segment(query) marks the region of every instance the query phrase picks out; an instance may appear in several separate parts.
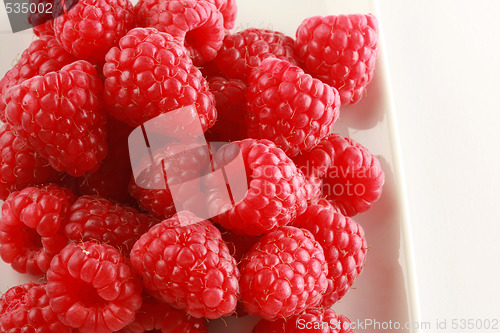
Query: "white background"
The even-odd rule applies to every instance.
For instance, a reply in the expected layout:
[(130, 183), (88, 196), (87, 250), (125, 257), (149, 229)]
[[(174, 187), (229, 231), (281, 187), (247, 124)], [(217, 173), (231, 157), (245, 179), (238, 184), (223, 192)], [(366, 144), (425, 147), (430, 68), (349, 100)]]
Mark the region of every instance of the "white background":
[[(412, 226), (422, 321), (448, 320), (448, 333), (452, 319), (500, 319), (500, 244), (499, 240), (500, 232), (500, 102), (500, 1), (404, 0), (380, 0), (380, 19), (384, 35), (399, 129)], [(3, 12), (0, 24), (2, 31), (8, 31), (9, 27)], [(2, 54), (8, 46), (1, 44)], [(481, 332), (477, 329), (463, 332)]]
[[(500, 318), (500, 192), (500, 1), (482, 1), (379, 0), (382, 27), (385, 38), (400, 136), (411, 218), (422, 319), (431, 321), (448, 319), (448, 331), (452, 319)], [(477, 332), (481, 330), (464, 330), (464, 332)]]

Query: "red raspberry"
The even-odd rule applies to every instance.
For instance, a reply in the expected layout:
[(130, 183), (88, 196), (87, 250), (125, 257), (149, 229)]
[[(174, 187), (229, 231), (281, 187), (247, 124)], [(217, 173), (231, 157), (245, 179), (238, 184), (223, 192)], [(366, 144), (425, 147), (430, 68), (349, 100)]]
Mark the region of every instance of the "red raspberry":
[(156, 223), (161, 222), (157, 219), (140, 213), (133, 208), (114, 203), (102, 198), (90, 196), (82, 196), (76, 200), (70, 209), (68, 216), (68, 221), (64, 230), (65, 236), (70, 240), (75, 242), (88, 241), (93, 241), (110, 245), (116, 248), (126, 256), (128, 256), (135, 242)]
[(21, 83), (8, 90), (6, 96), (6, 118), (16, 135), (27, 140), (28, 145), (36, 151), (50, 163), (56, 170), (65, 171), (73, 176), (80, 176), (87, 172), (92, 172), (96, 171), (107, 152), (106, 139), (107, 133), (105, 125), (106, 121), (106, 116), (101, 108), (101, 96), (102, 84), (97, 77), (97, 73), (91, 65), (82, 60), (64, 67), (57, 72), (51, 72), (42, 76), (36, 76)]
[(295, 45), (298, 54), (304, 63), (307, 70), (314, 76), (326, 83), (338, 89), (342, 104), (356, 103), (361, 99), (368, 84), (372, 79), (376, 60), (378, 53), (378, 23), (375, 17), (371, 14), (364, 15), (360, 14), (329, 16), (324, 17), (316, 16), (304, 20), (297, 30)]
[(293, 222), (294, 226), (306, 229), (310, 231), (323, 248), (325, 252), (325, 257), (328, 264), (328, 288), (322, 300), (321, 305), (328, 308), (342, 298), (353, 284), (355, 279), (361, 272), (363, 268), (366, 256), (367, 248), (367, 244), (363, 229), (362, 227), (349, 217), (345, 217), (325, 200), (321, 200), (316, 204), (308, 206), (307, 210)]
[(18, 192), (13, 192), (2, 205), (2, 215), (0, 219), (0, 254), (2, 259), (20, 273), (26, 273), (37, 276), (43, 275), (47, 270), (51, 260), (66, 244), (67, 240), (64, 236), (63, 230), (70, 207), (75, 199), (74, 195), (70, 190), (53, 185), (48, 185), (40, 188), (28, 187)]
[(209, 87), (215, 98), (217, 113), (217, 120), (214, 126), (207, 131), (206, 136), (208, 141), (225, 142), (244, 139), (246, 135), (245, 127), (241, 125), (244, 123), (246, 111), (245, 108), (245, 95), (247, 88), (246, 84), (242, 81), (237, 79), (228, 79), (218, 76), (208, 78)]
[(55, 181), (61, 177), (61, 174), (53, 169), (44, 158), (29, 148), (23, 140), (15, 136), (8, 124), (5, 124), (0, 127), (0, 200), (5, 200), (11, 192), (20, 190), (26, 187), (49, 182)]
[(142, 300), (141, 295), (142, 288), (138, 278), (128, 262), (119, 251), (108, 245), (100, 245), (90, 242), (78, 244), (71, 244), (62, 249), (60, 253), (53, 258), (47, 273), (47, 293), (50, 299), (50, 306), (64, 324), (77, 329), (82, 333), (110, 333), (121, 329), (133, 321), (135, 312), (140, 308)]
[(193, 64), (182, 46), (177, 43), (170, 34), (159, 32), (153, 28), (137, 28), (132, 30), (120, 40), (119, 47), (112, 48), (107, 55), (103, 71), (106, 78), (105, 85), (104, 98), (108, 106), (108, 112), (115, 117), (133, 126), (139, 125), (146, 121), (159, 115), (186, 106), (195, 104), (203, 131), (215, 124), (216, 115), (213, 96), (209, 91), (208, 85), (201, 73)]
[(235, 78), (240, 79), (246, 82), (252, 70), (260, 65), (261, 61), (267, 58), (272, 57), (288, 61), (294, 65), (298, 65), (300, 61), (297, 56), (294, 50), (294, 40), (290, 37), (276, 31), (252, 28), (237, 33), (228, 35), (224, 38), (223, 45), (219, 51), (214, 61), (222, 73), (230, 78)]
[(46, 293), (46, 284), (27, 283), (22, 285), (16, 286), (11, 288), (0, 297), (0, 331), (5, 333), (28, 332), (48, 332), (69, 333), (73, 332), (71, 328), (61, 323), (51, 308), (49, 303), (49, 299)]
[(240, 265), (241, 273), (240, 289), (242, 294), (241, 299), (247, 312), (252, 315), (259, 316), (271, 321), (281, 318), (287, 318), (300, 313), (307, 308), (318, 305), (327, 287), (327, 278), (328, 270), (323, 249), (308, 230), (287, 226), (271, 232), (261, 238), (246, 255)]
[[(240, 148), (245, 165), (249, 190), (244, 199), (227, 211), (216, 217), (215, 221), (224, 227), (238, 234), (244, 234), (256, 236), (287, 224), (306, 209), (306, 199), (305, 176), (298, 170), (292, 160), (279, 148), (269, 140), (262, 140), (246, 139), (235, 142)], [(215, 155), (220, 165), (227, 165), (223, 161), (223, 156)]]
[(214, 4), (219, 10), (223, 16), (224, 20), (224, 28), (228, 30), (230, 30), (234, 28), (236, 18), (237, 14), (237, 7), (236, 0), (208, 0), (209, 2), (214, 3)]
[(176, 310), (167, 304), (156, 300), (152, 297), (146, 294), (143, 294), (143, 300), (141, 308), (137, 311), (133, 322), (119, 332), (124, 333), (162, 332), (165, 333), (209, 333), (204, 319), (200, 318), (194, 318), (180, 310)]
[(326, 199), (345, 216), (353, 216), (368, 210), (375, 201), (380, 197), (384, 180), (384, 174), (378, 160), (362, 145), (349, 138), (345, 138), (336, 133), (332, 133), (320, 142), (318, 146), (298, 158), (296, 162), (298, 167), (309, 175), (321, 178), (323, 182), (322, 191)]
[(155, 28), (162, 32), (170, 33), (177, 41), (184, 44), (195, 65), (200, 65), (215, 58), (224, 38), (224, 20), (221, 13), (212, 1), (186, 0), (145, 0), (139, 2), (135, 8), (140, 26)]
[(320, 142), (332, 129), (334, 123), (338, 117), (340, 104), (339, 96), (336, 90), (305, 73), (298, 67), (292, 65), (286, 61), (272, 58), (263, 60), (258, 69), (253, 71), (249, 79), (249, 88), (247, 94), (247, 107), (249, 111), (253, 137), (272, 140), (290, 156), (295, 156), (302, 151), (310, 150)]
[(185, 311), (192, 316), (198, 318), (205, 317), (212, 319), (230, 315), (235, 311), (239, 293), (238, 281), (240, 276), (236, 262), (229, 252), (228, 248), (222, 239), (220, 232), (208, 220), (201, 220), (191, 213), (184, 211), (154, 226), (140, 238), (133, 248), (130, 256), (132, 264), (143, 280), (144, 286), (174, 307)]
[(121, 37), (136, 25), (132, 2), (126, 0), (81, 0), (66, 13), (53, 21), (54, 32), (58, 41), (67, 51), (81, 59), (86, 60), (94, 64), (102, 63), (106, 54), (110, 48), (116, 45)]
[(332, 309), (322, 308), (308, 308), (303, 313), (293, 316), (287, 320), (279, 319), (272, 322), (261, 319), (251, 333), (297, 333), (301, 332), (320, 333), (354, 333), (351, 322), (347, 317), (335, 313)]
[(8, 71), (0, 82), (0, 121), (5, 122), (5, 103), (4, 98), (7, 90), (24, 81), (38, 75), (44, 75), (51, 72), (60, 70), (64, 66), (76, 60), (76, 58), (68, 53), (57, 41), (54, 36), (44, 36), (34, 40), (22, 54), (20, 60), (12, 69)]
[(128, 137), (132, 130), (129, 126), (118, 120), (112, 117), (108, 117), (107, 130), (109, 134), (107, 142), (108, 148), (108, 154), (103, 160), (99, 169), (93, 173), (88, 173), (81, 177), (77, 181), (77, 190), (80, 195), (93, 195), (102, 197), (114, 201), (133, 206), (137, 203), (129, 194), (127, 180), (131, 178), (132, 172), (128, 147)]
[[(170, 218), (176, 211), (169, 184), (182, 186), (181, 183), (198, 178), (202, 175), (206, 173), (207, 169), (211, 164), (209, 151), (202, 146), (198, 149), (194, 149), (197, 145), (168, 144), (161, 152), (154, 154), (152, 163), (142, 171), (136, 179), (132, 178), (129, 185), (129, 190), (131, 194), (137, 201), (141, 208), (156, 216), (166, 218)], [(186, 196), (186, 201), (191, 199), (192, 193), (188, 185)], [(183, 194), (180, 189), (175, 192), (178, 196)], [(179, 157), (180, 152), (184, 154)], [(181, 201), (181, 197), (176, 198)]]

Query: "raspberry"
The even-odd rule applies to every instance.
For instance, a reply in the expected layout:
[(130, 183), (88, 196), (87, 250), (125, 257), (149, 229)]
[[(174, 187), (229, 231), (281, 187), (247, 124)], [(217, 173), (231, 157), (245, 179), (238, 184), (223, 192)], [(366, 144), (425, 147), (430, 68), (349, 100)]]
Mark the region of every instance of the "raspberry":
[[(178, 190), (176, 191), (178, 202), (183, 200), (178, 196), (182, 194), (182, 183), (198, 178), (202, 175), (207, 172), (207, 168), (211, 165), (208, 149), (195, 145), (167, 144), (162, 151), (154, 154), (152, 163), (143, 170), (137, 178), (132, 178), (129, 185), (129, 190), (131, 194), (137, 201), (141, 208), (158, 217), (169, 218), (176, 212), (176, 210), (169, 185), (178, 185)], [(186, 201), (190, 200), (193, 192), (187, 185), (186, 197)]]
[(349, 217), (345, 217), (325, 200), (321, 200), (316, 204), (308, 206), (307, 210), (293, 222), (294, 226), (306, 229), (310, 231), (323, 248), (325, 252), (325, 257), (328, 264), (328, 288), (322, 300), (321, 305), (325, 307), (330, 307), (345, 295), (354, 282), (355, 278), (360, 274), (363, 268), (366, 256), (367, 248), (367, 242), (362, 227)]
[(58, 41), (66, 50), (80, 59), (86, 60), (94, 64), (102, 63), (106, 54), (110, 48), (116, 45), (121, 37), (122, 37), (131, 29), (135, 27), (135, 17), (132, 3), (127, 0), (81, 0), (66, 13), (53, 21), (53, 26), (56, 37)]
[[(279, 148), (269, 140), (262, 140), (246, 139), (235, 142), (240, 148), (245, 165), (248, 185), (248, 190), (244, 199), (227, 211), (214, 218), (217, 223), (238, 234), (244, 234), (256, 236), (287, 224), (306, 209), (306, 192), (304, 175), (296, 167), (292, 160)], [(222, 165), (228, 164), (221, 161), (224, 157), (218, 154), (215, 159)]]
[(368, 210), (381, 194), (384, 181), (384, 174), (378, 160), (362, 145), (349, 138), (344, 138), (338, 134), (332, 133), (320, 142), (318, 146), (298, 158), (296, 162), (298, 167), (309, 175), (321, 178), (323, 182), (322, 191), (326, 199), (345, 216), (353, 216)]
[(262, 237), (246, 255), (240, 265), (241, 273), (240, 289), (242, 294), (241, 299), (247, 312), (252, 315), (259, 316), (271, 321), (281, 318), (287, 318), (300, 313), (307, 308), (318, 305), (327, 287), (327, 277), (328, 270), (323, 249), (308, 230), (287, 226), (271, 232)]
[(246, 84), (242, 81), (237, 79), (227, 79), (219, 76), (215, 76), (208, 79), (210, 90), (213, 94), (215, 99), (217, 111), (217, 120), (214, 126), (207, 131), (206, 136), (208, 141), (225, 142), (239, 140), (243, 139), (246, 134), (245, 127), (240, 125), (244, 123), (246, 113), (245, 106), (245, 95), (247, 88)]
[(326, 16), (325, 17), (317, 16), (304, 20), (297, 30), (295, 45), (298, 54), (305, 65), (305, 67), (313, 76), (334, 87), (339, 91), (342, 105), (357, 103), (362, 97), (368, 84), (372, 79), (376, 60), (378, 53), (378, 23), (375, 17), (371, 14), (364, 15), (360, 14)]
[(131, 261), (138, 274), (142, 277), (144, 286), (174, 307), (185, 311), (190, 315), (197, 318), (205, 317), (212, 319), (230, 315), (235, 311), (239, 293), (238, 283), (240, 275), (235, 261), (216, 227), (206, 220), (201, 221), (191, 213), (184, 211), (154, 226), (135, 243), (130, 256)]
[(236, 18), (237, 14), (237, 7), (236, 0), (207, 0), (209, 1), (215, 4), (215, 5), (219, 10), (223, 16), (224, 20), (224, 28), (228, 30), (230, 30), (234, 28)]
[(223, 16), (212, 1), (186, 0), (146, 0), (138, 2), (135, 8), (140, 26), (155, 28), (162, 32), (170, 33), (177, 41), (184, 44), (195, 65), (200, 65), (215, 58), (224, 38), (224, 21)]
[(77, 329), (82, 333), (110, 333), (121, 329), (133, 321), (135, 312), (140, 308), (142, 300), (141, 295), (142, 289), (138, 278), (128, 262), (119, 251), (108, 245), (100, 245), (90, 242), (78, 244), (71, 244), (62, 249), (60, 253), (53, 258), (47, 273), (47, 293), (50, 299), (50, 306), (64, 324)]
[(26, 273), (37, 276), (43, 275), (47, 270), (51, 260), (66, 244), (66, 239), (63, 234), (63, 230), (70, 206), (75, 199), (74, 195), (69, 190), (53, 185), (48, 185), (40, 188), (29, 187), (17, 192), (12, 193), (3, 204), (0, 220), (0, 256), (6, 263), (10, 263), (15, 270), (21, 273)]
[(308, 308), (303, 313), (293, 316), (287, 320), (279, 319), (272, 322), (261, 319), (251, 333), (297, 333), (301, 332), (322, 333), (354, 333), (351, 322), (347, 317), (336, 314), (332, 309), (322, 308)]
[(118, 120), (112, 117), (108, 117), (107, 130), (109, 134), (107, 142), (108, 148), (108, 154), (103, 160), (99, 169), (95, 172), (90, 174), (86, 174), (77, 180), (78, 193), (81, 195), (90, 195), (99, 196), (114, 201), (133, 206), (137, 203), (129, 194), (127, 180), (131, 178), (132, 172), (128, 147), (128, 137), (132, 130), (129, 126)]
[(223, 44), (214, 61), (222, 73), (230, 78), (235, 78), (240, 79), (246, 82), (252, 70), (260, 65), (261, 61), (267, 58), (272, 57), (288, 61), (294, 65), (298, 65), (300, 61), (294, 50), (294, 40), (290, 37), (276, 31), (252, 28), (233, 34), (227, 35), (224, 39)]
[(15, 136), (8, 124), (5, 124), (0, 127), (0, 200), (5, 200), (11, 192), (20, 190), (26, 187), (58, 180), (62, 176), (50, 166), (47, 161), (38, 154), (30, 149), (23, 140)]
[(200, 318), (194, 318), (180, 310), (176, 310), (167, 304), (156, 300), (152, 297), (146, 294), (143, 294), (143, 300), (141, 308), (136, 313), (135, 320), (119, 332), (124, 333), (162, 332), (165, 333), (208, 333), (208, 330), (204, 320)]
[(53, 71), (58, 71), (64, 66), (76, 60), (76, 58), (68, 53), (57, 41), (54, 36), (43, 36), (38, 39), (34, 40), (27, 49), (23, 52), (19, 61), (12, 69), (8, 71), (0, 82), (0, 121), (5, 122), (5, 103), (4, 98), (7, 90), (24, 81), (38, 75), (44, 75)]
[(100, 98), (102, 85), (94, 68), (83, 60), (63, 67), (59, 72), (51, 72), (42, 76), (36, 76), (21, 83), (8, 90), (5, 99), (7, 105), (6, 110), (7, 121), (16, 135), (27, 140), (28, 145), (48, 161), (56, 170), (65, 171), (73, 176), (80, 176), (87, 172), (95, 172), (99, 167), (100, 163), (107, 153), (106, 139), (107, 133), (105, 126), (106, 116), (101, 108)]
[(61, 323), (51, 308), (49, 303), (49, 299), (46, 293), (46, 284), (27, 283), (22, 285), (16, 286), (11, 288), (0, 297), (0, 331), (5, 333), (26, 332), (50, 332), (71, 333), (73, 329)]
[(102, 198), (90, 196), (82, 196), (76, 200), (70, 209), (68, 216), (68, 221), (64, 230), (66, 237), (70, 240), (75, 242), (84, 241), (93, 241), (110, 245), (116, 248), (125, 255), (128, 256), (133, 245), (139, 238), (143, 234), (149, 230), (149, 228), (160, 221), (156, 219), (140, 213), (133, 208), (114, 203)]
[(107, 55), (103, 71), (106, 78), (104, 96), (110, 114), (132, 126), (136, 126), (163, 113), (180, 108), (195, 104), (203, 131), (214, 124), (216, 117), (215, 103), (206, 81), (187, 55), (184, 48), (175, 41), (170, 34), (159, 32), (153, 28), (135, 28), (119, 41), (119, 47), (112, 48)]
[(310, 150), (320, 142), (332, 129), (334, 123), (338, 117), (340, 104), (338, 93), (335, 89), (303, 72), (299, 67), (292, 65), (286, 61), (272, 58), (263, 60), (258, 69), (253, 71), (249, 79), (249, 88), (246, 96), (252, 130), (252, 137), (272, 140), (290, 156), (295, 156), (302, 151)]

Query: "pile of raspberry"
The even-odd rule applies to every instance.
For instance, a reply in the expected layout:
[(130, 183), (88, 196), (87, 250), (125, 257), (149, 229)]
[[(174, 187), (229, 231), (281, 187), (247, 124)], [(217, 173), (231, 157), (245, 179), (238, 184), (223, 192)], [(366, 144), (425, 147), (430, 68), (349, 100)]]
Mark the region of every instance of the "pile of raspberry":
[[(0, 332), (207, 332), (211, 320), (227, 316), (255, 316), (261, 318), (252, 332), (353, 332), (349, 320), (331, 308), (347, 293), (363, 269), (368, 247), (363, 229), (352, 217), (369, 209), (380, 197), (385, 177), (378, 160), (361, 144), (333, 132), (333, 126), (344, 111), (344, 105), (357, 103), (365, 94), (373, 73), (378, 51), (378, 20), (370, 14), (307, 17), (297, 29), (295, 38), (276, 31), (254, 28), (233, 32), (237, 11), (235, 0), (140, 0), (135, 6), (128, 0), (81, 0), (65, 14), (34, 28), (36, 38), (0, 82), (0, 199), (4, 200), (0, 222), (0, 257), (17, 272), (30, 275), (34, 282), (13, 287), (0, 297)], [(160, 151), (150, 150), (151, 161), (138, 176), (130, 162), (129, 134), (152, 127), (160, 116), (176, 114), (181, 109), (191, 116), (168, 126), (173, 141)], [(215, 172), (234, 159), (234, 146), (245, 170), (247, 190), (228, 206), (220, 192), (211, 191)], [(183, 181), (204, 187), (211, 218), (200, 218), (193, 211), (176, 209), (179, 198), (192, 201)], [(211, 149), (188, 149), (185, 139), (195, 141), (200, 130)], [(230, 143), (232, 150), (225, 145), (210, 146), (210, 142)], [(159, 133), (148, 133), (150, 141)]]

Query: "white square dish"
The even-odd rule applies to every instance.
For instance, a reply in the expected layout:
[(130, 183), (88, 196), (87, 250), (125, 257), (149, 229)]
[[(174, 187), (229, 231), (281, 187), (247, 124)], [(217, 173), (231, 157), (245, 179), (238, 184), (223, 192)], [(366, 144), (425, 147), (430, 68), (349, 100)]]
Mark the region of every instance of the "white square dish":
[[(395, 124), (395, 112), (392, 102), (387, 62), (384, 50), (382, 31), (380, 35), (381, 39), (381, 50), (375, 71), (374, 79), (368, 87), (366, 96), (356, 105), (341, 107), (341, 115), (335, 127), (335, 131), (352, 138), (368, 148), (379, 159), (385, 173), (386, 179), (382, 196), (372, 209), (354, 218), (365, 230), (369, 247), (366, 264), (363, 272), (357, 279), (353, 287), (342, 300), (333, 306), (336, 312), (346, 315), (357, 327), (356, 332), (377, 332), (390, 330), (389, 324), (393, 329), (398, 322), (400, 332), (420, 332), (413, 324), (419, 322), (419, 310), (408, 213), (397, 131)], [(273, 29), (294, 37), (295, 31), (304, 18), (317, 15), (360, 13), (373, 13), (379, 20), (376, 1), (368, 0), (314, 0), (310, 1), (296, 0), (237, 0), (238, 8), (238, 17), (235, 31), (251, 27)], [(0, 11), (0, 43), (6, 46), (0, 55), (0, 77), (15, 64), (15, 60), (35, 37), (30, 30), (14, 34), (10, 32), (4, 7)], [(248, 316), (243, 318), (226, 318), (209, 322), (210, 332), (224, 333), (237, 331), (241, 333), (251, 332), (255, 318)], [(0, 292), (4, 292), (12, 286), (29, 281), (30, 277), (15, 273), (8, 264), (0, 262)]]

